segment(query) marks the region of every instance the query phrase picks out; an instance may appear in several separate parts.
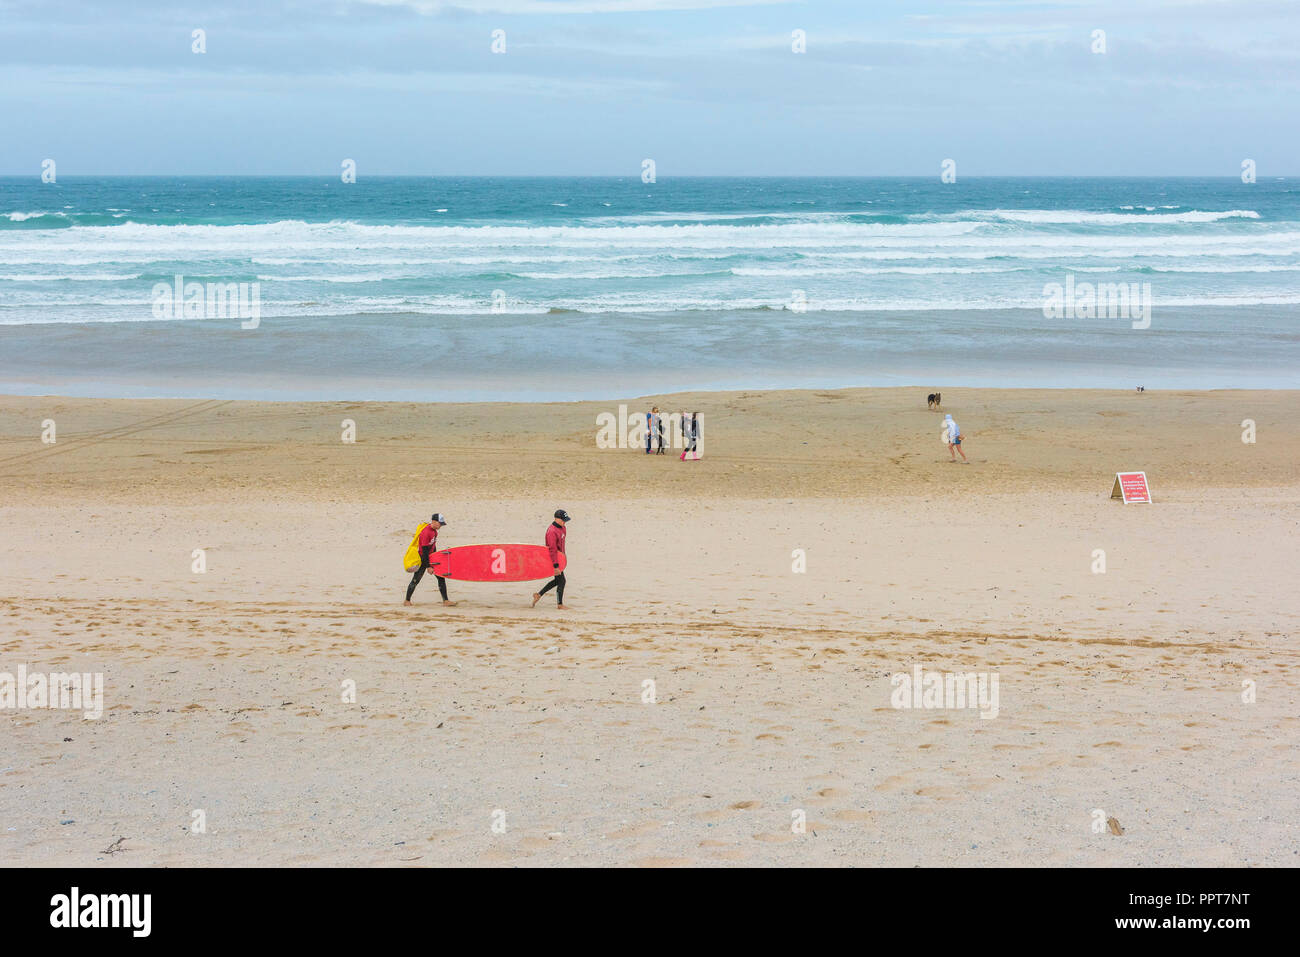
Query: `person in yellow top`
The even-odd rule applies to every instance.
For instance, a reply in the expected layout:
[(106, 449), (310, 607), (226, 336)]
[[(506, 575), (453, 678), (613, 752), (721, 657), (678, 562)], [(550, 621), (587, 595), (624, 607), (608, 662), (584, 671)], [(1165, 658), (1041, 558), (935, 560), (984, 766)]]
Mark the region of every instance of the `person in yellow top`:
[[(434, 512), (430, 522), (419, 532), (418, 545), (421, 564), (415, 571), (407, 588), (405, 606), (412, 605), (411, 598), (416, 587), (422, 579), (429, 566), (430, 555), (436, 550), (437, 531), (446, 525), (445, 515)], [(445, 577), (435, 575), (444, 606), (454, 606), (458, 603), (449, 600)]]

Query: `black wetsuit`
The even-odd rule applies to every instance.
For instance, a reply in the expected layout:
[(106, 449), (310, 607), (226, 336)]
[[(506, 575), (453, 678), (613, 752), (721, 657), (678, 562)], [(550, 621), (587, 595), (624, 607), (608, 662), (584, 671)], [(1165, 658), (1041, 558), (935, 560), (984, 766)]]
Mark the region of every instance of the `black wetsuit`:
[(543, 587), (538, 592), (539, 597), (547, 593), (553, 588), (557, 589), (557, 604), (563, 605), (563, 596), (565, 584), (565, 577), (563, 572), (557, 571), (555, 577)]
[(546, 542), (555, 571), (555, 577), (537, 592), (539, 598), (553, 588), (557, 589), (557, 605), (563, 605), (563, 598), (565, 583), (565, 577), (559, 566), (559, 557), (565, 550), (565, 542), (566, 532), (564, 527), (557, 522), (553, 522), (551, 526), (547, 528)]
[[(422, 546), (419, 550), (421, 561), (420, 567), (414, 572), (406, 593), (406, 600), (410, 601), (416, 587), (422, 579), (429, 566), (429, 556), (432, 546)], [(435, 575), (443, 601), (448, 601), (448, 595), (445, 577)]]

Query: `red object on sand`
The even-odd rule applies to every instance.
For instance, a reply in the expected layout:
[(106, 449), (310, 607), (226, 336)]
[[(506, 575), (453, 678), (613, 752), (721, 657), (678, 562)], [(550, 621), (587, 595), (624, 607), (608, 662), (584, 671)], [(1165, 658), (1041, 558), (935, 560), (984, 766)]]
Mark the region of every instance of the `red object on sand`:
[(1116, 478), (1112, 491), (1111, 498), (1121, 498), (1124, 503), (1151, 503), (1150, 493), (1145, 472), (1121, 472), (1116, 474)]
[[(483, 544), (452, 547), (430, 554), (429, 572), (453, 580), (516, 582), (552, 578), (555, 574), (546, 545), (532, 544)], [(567, 561), (564, 553), (558, 555), (561, 572), (566, 567)]]

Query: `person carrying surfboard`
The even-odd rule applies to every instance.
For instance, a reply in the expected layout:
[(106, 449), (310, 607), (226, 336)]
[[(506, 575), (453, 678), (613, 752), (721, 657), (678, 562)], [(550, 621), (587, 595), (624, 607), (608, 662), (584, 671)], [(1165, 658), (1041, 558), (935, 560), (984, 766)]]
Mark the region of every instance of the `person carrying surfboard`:
[[(412, 605), (411, 598), (416, 587), (422, 579), (429, 566), (431, 553), (436, 552), (436, 542), (438, 530), (446, 525), (445, 515), (434, 512), (431, 521), (421, 529), (418, 538), (418, 547), (421, 564), (414, 572), (407, 589), (404, 605), (408, 606)], [(435, 575), (442, 598), (442, 604), (446, 606), (454, 606), (458, 603), (449, 600), (445, 577)]]
[(538, 592), (532, 595), (532, 608), (536, 605), (543, 595), (555, 587), (557, 595), (557, 609), (567, 610), (563, 602), (563, 596), (565, 585), (565, 574), (560, 568), (559, 555), (565, 553), (566, 522), (571, 518), (565, 509), (557, 509), (554, 514), (554, 520), (547, 530), (545, 540), (555, 572), (555, 577)]

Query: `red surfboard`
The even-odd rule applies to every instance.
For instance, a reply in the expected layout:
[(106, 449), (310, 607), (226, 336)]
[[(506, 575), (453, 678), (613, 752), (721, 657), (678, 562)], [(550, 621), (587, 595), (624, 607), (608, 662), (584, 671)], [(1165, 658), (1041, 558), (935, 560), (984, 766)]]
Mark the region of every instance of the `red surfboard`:
[[(524, 544), (483, 544), (451, 547), (431, 554), (429, 570), (436, 575), (454, 580), (516, 582), (550, 578), (555, 574), (546, 545)], [(561, 572), (567, 563), (564, 553), (558, 555)]]

